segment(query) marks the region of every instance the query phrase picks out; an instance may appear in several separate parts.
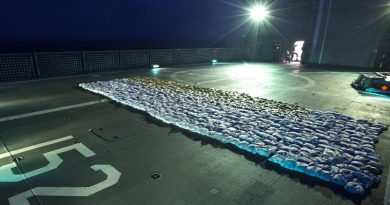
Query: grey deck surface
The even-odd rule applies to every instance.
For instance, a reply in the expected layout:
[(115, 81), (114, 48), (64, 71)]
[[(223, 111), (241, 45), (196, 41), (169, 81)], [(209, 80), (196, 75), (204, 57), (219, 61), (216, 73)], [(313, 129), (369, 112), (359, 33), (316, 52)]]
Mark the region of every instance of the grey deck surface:
[[(377, 146), (377, 152), (381, 154), (384, 167), (380, 185), (361, 197), (349, 195), (340, 187), (300, 174), (291, 172), (274, 165), (263, 158), (243, 152), (233, 147), (176, 128), (153, 119), (146, 114), (108, 101), (87, 106), (42, 114), (19, 119), (0, 122), (0, 154), (16, 150), (71, 135), (73, 139), (34, 149), (16, 155), (12, 157), (24, 156), (23, 160), (17, 162), (19, 169), (13, 169), (14, 173), (26, 173), (45, 166), (49, 163), (42, 154), (78, 143), (82, 144), (97, 154), (87, 158), (74, 150), (59, 154), (63, 161), (58, 168), (18, 182), (0, 183), (0, 205), (8, 204), (8, 198), (36, 187), (84, 187), (96, 184), (106, 179), (105, 173), (92, 170), (91, 166), (98, 164), (110, 165), (121, 173), (119, 181), (108, 188), (86, 197), (54, 196), (37, 196), (29, 198), (29, 204), (92, 204), (96, 205), (111, 204), (287, 204), (383, 204), (385, 196), (390, 156), (390, 131), (383, 133)], [(145, 70), (130, 70), (118, 73), (109, 73), (56, 79), (0, 84), (0, 119), (2, 118), (99, 100), (103, 98), (78, 88), (79, 83), (135, 76), (147, 76), (200, 86), (248, 93), (248, 94), (289, 103), (296, 103), (309, 108), (323, 110), (334, 110), (358, 118), (390, 124), (390, 98), (363, 95), (350, 88), (349, 83), (357, 76), (357, 72), (338, 72), (266, 63), (232, 63), (228, 64), (188, 66), (162, 68), (157, 71)], [(0, 166), (13, 162), (10, 157), (0, 159)], [(100, 130), (99, 134), (111, 135), (105, 138), (93, 133), (90, 129)], [(155, 180), (149, 176), (154, 172), (160, 173), (161, 177)]]

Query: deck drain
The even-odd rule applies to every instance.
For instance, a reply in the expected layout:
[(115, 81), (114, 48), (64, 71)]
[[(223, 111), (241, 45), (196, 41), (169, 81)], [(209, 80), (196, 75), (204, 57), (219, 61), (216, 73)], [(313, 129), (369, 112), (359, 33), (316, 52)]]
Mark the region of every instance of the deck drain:
[(151, 178), (154, 179), (159, 179), (161, 176), (159, 173), (155, 172), (151, 174)]
[(22, 156), (20, 156), (13, 159), (14, 162), (18, 162), (24, 159), (24, 157)]

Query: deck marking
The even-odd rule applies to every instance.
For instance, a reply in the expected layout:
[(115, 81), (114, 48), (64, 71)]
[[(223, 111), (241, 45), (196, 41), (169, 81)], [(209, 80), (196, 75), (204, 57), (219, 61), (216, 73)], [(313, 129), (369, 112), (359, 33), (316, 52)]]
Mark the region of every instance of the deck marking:
[(83, 187), (37, 187), (14, 196), (9, 198), (10, 205), (29, 205), (28, 198), (34, 196), (34, 195), (39, 196), (65, 196), (82, 197), (86, 197), (94, 194), (116, 184), (119, 180), (121, 173), (110, 165), (94, 165), (90, 167), (96, 171), (100, 170), (106, 174), (107, 178), (103, 181), (91, 186)]
[(81, 153), (85, 157), (87, 158), (95, 155), (95, 153), (87, 147), (81, 143), (78, 143), (52, 151), (44, 153), (43, 156), (50, 162), (45, 166), (26, 173), (20, 174), (16, 174), (11, 170), (18, 165), (14, 162), (1, 166), (0, 167), (0, 182), (17, 182), (36, 176), (40, 175), (53, 170), (59, 167), (64, 160), (58, 155), (60, 154), (74, 149)]
[(65, 137), (64, 137), (57, 139), (34, 145), (23, 148), (6, 153), (0, 154), (0, 159), (8, 157), (11, 157), (12, 155), (16, 155), (21, 153), (33, 150), (39, 148), (47, 146), (61, 142), (66, 141), (74, 138), (72, 137), (74, 136), (67, 136)]
[[(192, 84), (190, 85), (197, 84), (197, 85), (211, 83), (226, 80), (233, 80), (233, 81), (237, 80), (237, 79), (233, 77), (223, 76), (219, 76), (207, 74), (197, 73), (190, 73), (194, 71), (205, 70), (210, 70), (208, 69), (190, 69), (192, 70), (179, 71), (175, 72), (170, 75), (170, 77), (173, 81), (186, 84)], [(282, 88), (267, 88), (267, 90), (284, 90), (282, 91), (291, 90), (305, 90), (309, 88), (313, 87), (318, 83), (312, 79), (308, 77), (294, 73), (289, 73), (289, 75), (291, 75), (297, 78), (300, 78), (307, 82), (304, 85), (292, 87), (291, 86)], [(178, 75), (178, 74), (182, 74), (199, 76), (214, 77), (218, 79), (216, 79), (197, 82), (191, 82), (181, 79)], [(252, 79), (255, 80), (257, 79)]]
[(109, 101), (106, 99), (101, 99), (103, 100), (98, 100), (89, 102), (72, 105), (65, 106), (44, 110), (28, 113), (21, 114), (17, 115), (4, 117), (0, 118), (0, 123), (3, 122), (19, 119), (21, 119), (34, 116), (46, 114), (55, 112), (67, 110), (76, 108), (88, 106), (105, 102)]

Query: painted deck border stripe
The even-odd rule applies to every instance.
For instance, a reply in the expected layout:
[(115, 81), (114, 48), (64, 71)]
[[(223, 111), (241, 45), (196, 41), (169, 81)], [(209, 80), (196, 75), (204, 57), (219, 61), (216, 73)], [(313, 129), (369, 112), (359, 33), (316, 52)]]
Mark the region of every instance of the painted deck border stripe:
[(103, 99), (101, 100), (93, 101), (89, 102), (72, 105), (71, 105), (44, 110), (28, 113), (11, 116), (4, 117), (0, 118), (0, 123), (3, 122), (19, 119), (35, 116), (40, 115), (56, 112), (66, 110), (92, 105), (97, 104), (108, 101), (107, 99)]
[(6, 153), (0, 154), (0, 159), (12, 156), (13, 155), (14, 155), (29, 151), (39, 148), (47, 146), (61, 142), (66, 141), (74, 138), (72, 137), (74, 136), (68, 136), (64, 137), (57, 139), (45, 142), (30, 146), (16, 150), (12, 151), (8, 153)]

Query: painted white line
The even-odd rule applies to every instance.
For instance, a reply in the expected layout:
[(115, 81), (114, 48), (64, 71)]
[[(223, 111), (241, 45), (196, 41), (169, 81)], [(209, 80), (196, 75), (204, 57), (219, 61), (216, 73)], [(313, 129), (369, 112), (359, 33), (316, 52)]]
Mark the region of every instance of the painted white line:
[(19, 182), (26, 179), (40, 175), (58, 168), (62, 164), (63, 160), (59, 155), (59, 154), (75, 149), (85, 157), (87, 158), (95, 155), (95, 153), (81, 143), (77, 143), (79, 144), (74, 144), (69, 146), (52, 151), (43, 154), (49, 163), (45, 166), (23, 174), (16, 174), (11, 170), (17, 167), (17, 164), (14, 162), (4, 165), (0, 167), (0, 182)]
[(14, 155), (29, 151), (46, 146), (54, 144), (68, 140), (73, 139), (73, 136), (67, 136), (57, 139), (53, 140), (38, 144), (27, 147), (12, 151), (8, 153), (6, 153), (0, 154), (0, 159), (4, 158), (9, 157), (12, 155)]
[(114, 185), (119, 181), (121, 174), (120, 172), (110, 165), (94, 165), (90, 167), (96, 171), (101, 171), (108, 177), (104, 180), (94, 185), (83, 187), (37, 187), (32, 189), (16, 195), (9, 198), (10, 205), (29, 205), (28, 197), (29, 198), (35, 195), (38, 196), (58, 196), (83, 197), (87, 197), (92, 195)]
[(0, 123), (3, 122), (19, 119), (35, 116), (40, 115), (56, 112), (66, 110), (92, 105), (97, 104), (108, 101), (107, 99), (103, 99), (101, 100), (93, 101), (89, 102), (72, 105), (54, 108), (28, 113), (11, 116), (0, 118)]

